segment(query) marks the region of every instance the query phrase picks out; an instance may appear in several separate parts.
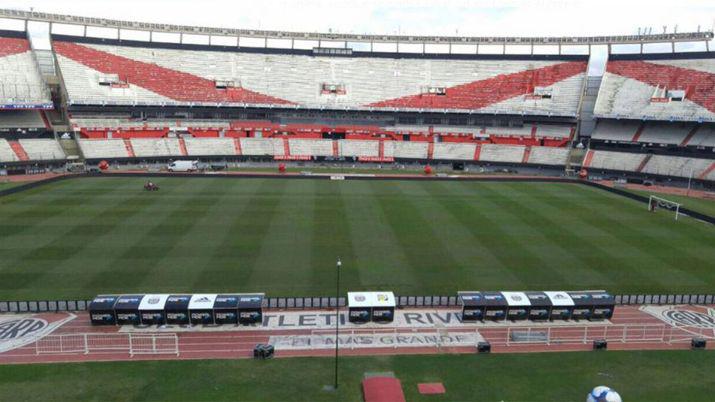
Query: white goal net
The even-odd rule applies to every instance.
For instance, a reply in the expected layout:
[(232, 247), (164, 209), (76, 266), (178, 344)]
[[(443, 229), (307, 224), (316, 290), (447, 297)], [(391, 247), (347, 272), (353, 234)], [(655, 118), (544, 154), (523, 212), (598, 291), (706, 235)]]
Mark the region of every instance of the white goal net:
[(652, 195), (649, 197), (648, 208), (649, 211), (654, 212), (662, 208), (671, 211), (675, 213), (675, 220), (677, 220), (680, 214), (680, 210), (681, 204), (676, 202)]

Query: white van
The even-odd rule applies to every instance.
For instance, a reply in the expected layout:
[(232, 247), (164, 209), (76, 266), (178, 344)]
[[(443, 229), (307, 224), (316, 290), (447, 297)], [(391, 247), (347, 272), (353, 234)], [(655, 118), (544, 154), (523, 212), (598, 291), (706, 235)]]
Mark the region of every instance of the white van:
[(169, 164), (167, 168), (171, 172), (189, 172), (198, 170), (198, 161), (177, 160)]

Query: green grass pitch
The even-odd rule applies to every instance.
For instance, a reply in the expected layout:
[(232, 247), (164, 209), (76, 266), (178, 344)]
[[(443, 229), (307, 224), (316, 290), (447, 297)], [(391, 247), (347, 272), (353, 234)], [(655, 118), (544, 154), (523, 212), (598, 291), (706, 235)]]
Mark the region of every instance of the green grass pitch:
[(399, 294), (453, 294), (458, 290), (532, 290), (601, 288), (616, 293), (703, 293), (715, 290), (715, 227), (688, 218), (675, 222), (669, 212), (648, 213), (646, 205), (596, 189), (573, 184), (410, 181), (346, 181), (274, 179), (156, 178), (162, 190), (150, 194), (142, 189), (145, 178), (75, 178), (0, 198), (0, 299), (88, 298), (100, 293), (262, 291), (274, 296), (314, 296), (334, 293), (335, 258), (343, 259), (342, 283), (345, 289), (392, 290)]
[[(0, 399), (31, 401), (124, 401), (129, 400), (206, 401), (233, 400), (252, 401), (363, 401), (360, 385), (364, 373), (392, 371), (401, 380), (407, 401), (584, 401), (588, 392), (596, 385), (607, 385), (617, 390), (627, 402), (678, 401), (699, 402), (712, 401), (715, 379), (711, 372), (715, 362), (715, 351), (687, 351), (621, 352), (610, 351), (531, 354), (453, 355), (361, 357), (341, 358), (340, 363), (340, 383), (337, 394), (322, 391), (322, 386), (333, 382), (333, 364), (327, 358), (295, 358), (264, 361), (240, 360), (131, 362), (0, 366)], [(419, 395), (416, 385), (422, 382), (443, 382), (447, 391), (444, 395)]]

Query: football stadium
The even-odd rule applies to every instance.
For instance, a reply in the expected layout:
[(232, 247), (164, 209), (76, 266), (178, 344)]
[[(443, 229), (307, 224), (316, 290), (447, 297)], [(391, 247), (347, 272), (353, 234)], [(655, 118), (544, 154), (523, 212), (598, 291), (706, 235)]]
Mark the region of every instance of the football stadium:
[[(712, 29), (690, 31), (639, 29), (637, 34), (590, 36), (429, 36), (269, 30), (171, 24), (64, 14), (0, 8), (0, 276), (0, 400), (493, 401), (712, 401), (715, 334), (715, 58)], [(47, 26), (45, 47), (32, 29)]]

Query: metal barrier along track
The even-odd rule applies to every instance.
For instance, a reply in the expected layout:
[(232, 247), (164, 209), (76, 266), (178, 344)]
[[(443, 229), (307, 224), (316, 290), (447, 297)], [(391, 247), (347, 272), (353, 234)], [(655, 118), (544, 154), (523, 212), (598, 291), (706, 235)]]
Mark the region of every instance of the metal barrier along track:
[(179, 355), (178, 337), (176, 333), (108, 334), (86, 333), (78, 333), (74, 334), (50, 335), (44, 337), (35, 343), (35, 355), (52, 354), (100, 354), (125, 353), (130, 356), (139, 355), (149, 355), (172, 354)]
[[(620, 325), (574, 326), (545, 327), (541, 326), (519, 326), (509, 327), (504, 331), (498, 332), (489, 337), (491, 342), (508, 346), (530, 344), (562, 345), (567, 344), (586, 344), (598, 340), (604, 340), (608, 342), (633, 343), (666, 343), (670, 344), (688, 342), (695, 336), (711, 339), (715, 339), (715, 332), (711, 329), (687, 327), (678, 327), (665, 324), (624, 324)], [(484, 333), (489, 333), (487, 328)]]

